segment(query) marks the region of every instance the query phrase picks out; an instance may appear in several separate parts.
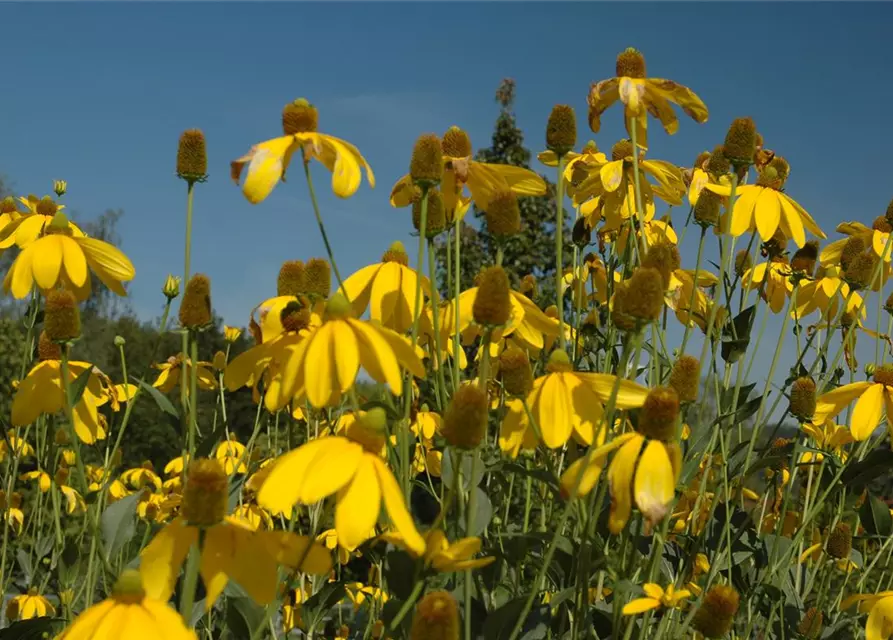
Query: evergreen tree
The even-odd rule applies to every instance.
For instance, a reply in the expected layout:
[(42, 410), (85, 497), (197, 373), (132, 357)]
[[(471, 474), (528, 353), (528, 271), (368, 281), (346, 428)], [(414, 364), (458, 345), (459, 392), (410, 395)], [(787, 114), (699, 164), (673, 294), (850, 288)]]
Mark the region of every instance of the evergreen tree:
[[(555, 217), (554, 184), (544, 176), (548, 186), (548, 193), (540, 197), (520, 197), (521, 232), (504, 243), (504, 264), (515, 288), (524, 276), (531, 274), (538, 280), (538, 293), (536, 302), (544, 306), (555, 303)], [(496, 92), (496, 100), (500, 107), (490, 147), (478, 150), (474, 158), (479, 161), (530, 168), (532, 153), (524, 144), (524, 135), (518, 127), (513, 109), (515, 94), (515, 82), (511, 79), (504, 79)], [(467, 215), (462, 226), (461, 275), (463, 289), (472, 286), (474, 278), (484, 266), (494, 263), (496, 254), (496, 240), (488, 231), (483, 211), (474, 206), (471, 215)], [(442, 239), (438, 246), (439, 265), (446, 265), (445, 245)], [(445, 291), (445, 271), (441, 271), (441, 290)], [(570, 241), (569, 227), (565, 224), (565, 240)], [(564, 252), (565, 258), (573, 254), (567, 246)]]

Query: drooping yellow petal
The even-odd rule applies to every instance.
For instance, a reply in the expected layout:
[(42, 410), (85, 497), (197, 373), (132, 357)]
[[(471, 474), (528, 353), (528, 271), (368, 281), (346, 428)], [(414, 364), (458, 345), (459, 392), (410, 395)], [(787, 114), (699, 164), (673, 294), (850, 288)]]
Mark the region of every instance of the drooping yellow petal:
[(33, 280), (32, 265), (35, 254), (33, 244), (23, 249), (16, 258), (10, 267), (4, 280), (4, 289), (9, 292), (17, 299), (22, 299), (28, 296), (32, 290)]
[(178, 517), (158, 532), (141, 554), (140, 571), (145, 592), (151, 598), (167, 602), (173, 592), (183, 563), (190, 548), (198, 539), (198, 530), (187, 525), (184, 519)]
[(232, 163), (233, 176), (237, 182), (242, 168), (247, 158), (248, 162), (247, 172), (243, 186), (243, 193), (250, 203), (257, 204), (264, 200), (278, 183), (282, 176), (286, 162), (286, 156), (293, 149), (296, 139), (292, 136), (283, 136), (255, 145), (247, 155)]
[(880, 384), (872, 384), (864, 392), (854, 406), (851, 423), (851, 432), (855, 440), (862, 441), (870, 437), (879, 424), (884, 406), (884, 386)]
[(313, 504), (336, 492), (350, 482), (354, 475), (364, 454), (362, 446), (345, 438), (337, 437), (330, 439), (327, 447), (322, 451), (308, 464), (299, 495), (299, 501), (304, 504)]
[(345, 548), (352, 550), (367, 540), (378, 518), (381, 499), (381, 491), (375, 465), (376, 457), (368, 455), (362, 458), (352, 481), (338, 492), (335, 517), (335, 527), (340, 542)]
[(616, 535), (623, 529), (629, 519), (632, 505), (633, 481), (633, 476), (640, 451), (645, 439), (637, 433), (636, 437), (631, 438), (619, 449), (611, 463), (608, 473), (608, 478), (611, 486), (612, 504), (609, 519), (609, 530)]
[(781, 215), (781, 210), (779, 200), (774, 190), (767, 188), (763, 188), (757, 199), (755, 204), (754, 215), (756, 226), (761, 238), (765, 242), (771, 239), (775, 233), (778, 227)]
[(634, 615), (660, 607), (660, 601), (650, 597), (645, 597), (632, 600), (623, 607), (622, 612), (623, 615)]
[(646, 446), (635, 476), (635, 497), (637, 505), (648, 520), (653, 523), (659, 521), (666, 515), (668, 507), (674, 496), (675, 482), (673, 468), (664, 444), (658, 441), (650, 440)]
[(58, 235), (49, 235), (34, 243), (33, 273), (35, 281), (40, 288), (46, 290), (53, 288), (58, 281), (62, 263), (63, 254), (62, 237)]
[(398, 533), (402, 536), (407, 547), (417, 555), (424, 554), (426, 546), (425, 541), (418, 532), (411, 516), (406, 507), (402, 492), (392, 472), (382, 460), (373, 456), (366, 456), (371, 460), (376, 472), (384, 503), (390, 519)]
[(871, 609), (865, 628), (866, 636), (866, 640), (888, 640), (893, 632), (893, 596), (879, 599)]
[(601, 181), (606, 191), (611, 192), (616, 191), (621, 185), (623, 177), (623, 170), (624, 160), (621, 159), (607, 163), (600, 168), (599, 172)]
[(323, 437), (308, 442), (296, 449), (284, 455), (273, 462), (273, 467), (257, 494), (257, 500), (260, 505), (274, 512), (282, 512), (289, 513), (293, 505), (299, 501), (307, 470), (314, 459), (326, 451), (334, 437)]

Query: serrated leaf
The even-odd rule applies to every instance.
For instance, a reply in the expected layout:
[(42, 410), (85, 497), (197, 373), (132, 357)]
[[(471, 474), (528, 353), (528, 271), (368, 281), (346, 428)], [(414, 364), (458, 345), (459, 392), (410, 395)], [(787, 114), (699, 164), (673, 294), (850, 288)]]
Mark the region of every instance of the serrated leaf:
[(103, 512), (101, 518), (101, 529), (106, 552), (106, 558), (110, 560), (130, 541), (136, 530), (135, 522), (136, 508), (142, 493), (137, 492), (110, 504)]

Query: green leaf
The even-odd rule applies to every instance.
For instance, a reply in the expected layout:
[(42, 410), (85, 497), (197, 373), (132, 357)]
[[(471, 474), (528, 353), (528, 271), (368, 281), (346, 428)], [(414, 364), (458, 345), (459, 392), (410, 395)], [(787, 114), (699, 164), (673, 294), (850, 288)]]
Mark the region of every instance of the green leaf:
[(6, 628), (0, 631), (0, 640), (42, 640), (53, 636), (57, 629), (62, 627), (64, 620), (47, 617), (39, 617), (15, 622)]
[(167, 416), (170, 423), (179, 431), (181, 418), (178, 410), (165, 395), (152, 385), (143, 380), (138, 380), (138, 385), (151, 396), (160, 410)]
[(92, 373), (92, 368), (88, 368), (78, 376), (71, 385), (72, 402), (72, 406), (76, 406), (80, 401), (86, 389)]
[(862, 460), (848, 464), (841, 476), (841, 481), (851, 487), (861, 488), (877, 478), (884, 477), (893, 465), (893, 451), (888, 450), (874, 449)]
[[(508, 640), (514, 627), (522, 613), (527, 597), (526, 595), (512, 600), (489, 614), (486, 619), (483, 626), (483, 633), (485, 640)], [(541, 623), (547, 622), (543, 613), (544, 607), (535, 605), (528, 616), (522, 629), (528, 633), (538, 631)], [(531, 637), (545, 637), (545, 635), (539, 636), (535, 635)]]
[(227, 604), (226, 617), (228, 629), (235, 638), (250, 638), (255, 629), (263, 622), (264, 610), (247, 596), (228, 596), (226, 600)]
[(407, 600), (412, 592), (414, 585), (415, 561), (409, 554), (401, 550), (397, 549), (387, 553), (386, 558), (386, 564), (384, 572), (387, 582), (388, 590), (403, 601)]
[(109, 505), (103, 512), (101, 518), (101, 529), (106, 551), (106, 558), (110, 560), (131, 540), (136, 530), (135, 523), (136, 508), (142, 492), (136, 492)]
[[(485, 472), (485, 466), (480, 460), (475, 467), (475, 476), (471, 479), (472, 463), (472, 456), (479, 455), (476, 451), (470, 454), (462, 452), (461, 464), (460, 464), (463, 487), (466, 491), (472, 486), (477, 486), (480, 482)], [(455, 483), (453, 465), (453, 455), (459, 455), (459, 451), (451, 447), (447, 447), (444, 451), (442, 459), (441, 478), (442, 482), (448, 487), (453, 487)]]
[(476, 497), (476, 506), (475, 515), (473, 523), (474, 527), (471, 531), (464, 534), (467, 536), (480, 536), (489, 524), (493, 514), (493, 507), (487, 494), (479, 487), (475, 487)]
[(890, 511), (886, 504), (873, 494), (869, 494), (867, 498), (860, 509), (860, 516), (861, 522), (867, 533), (878, 536), (889, 537), (893, 532), (893, 517), (891, 517)]
[(346, 594), (345, 586), (343, 582), (328, 582), (317, 593), (312, 596), (303, 604), (302, 609), (308, 613), (306, 620), (310, 620), (313, 625), (320, 620), (322, 616), (344, 598)]

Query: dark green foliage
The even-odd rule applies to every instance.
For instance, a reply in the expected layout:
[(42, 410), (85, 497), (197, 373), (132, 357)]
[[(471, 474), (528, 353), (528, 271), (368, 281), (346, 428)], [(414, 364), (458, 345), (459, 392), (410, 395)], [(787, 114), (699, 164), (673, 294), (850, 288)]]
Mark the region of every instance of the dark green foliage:
[[(554, 184), (547, 178), (549, 194), (539, 197), (519, 197), (521, 220), (521, 232), (504, 240), (504, 265), (514, 289), (525, 275), (534, 274), (539, 284), (538, 303), (544, 306), (554, 303), (555, 255), (555, 217)], [(490, 147), (478, 150), (475, 156), (477, 161), (531, 168), (532, 152), (524, 146), (524, 137), (516, 122), (512, 108), (514, 100), (514, 81), (507, 79), (501, 83), (496, 95), (500, 107)], [(461, 271), (462, 290), (472, 286), (475, 276), (486, 266), (494, 263), (497, 250), (497, 239), (487, 231), (484, 210), (474, 207), (473, 215), (467, 215), (462, 226)], [(572, 253), (570, 227), (566, 221), (564, 236), (566, 243), (564, 254), (566, 266), (570, 264)], [(441, 236), (437, 248), (439, 265), (446, 265), (445, 236)], [(445, 293), (446, 283), (446, 272), (441, 268), (440, 289)], [(565, 221), (571, 219), (574, 210), (565, 204)]]

